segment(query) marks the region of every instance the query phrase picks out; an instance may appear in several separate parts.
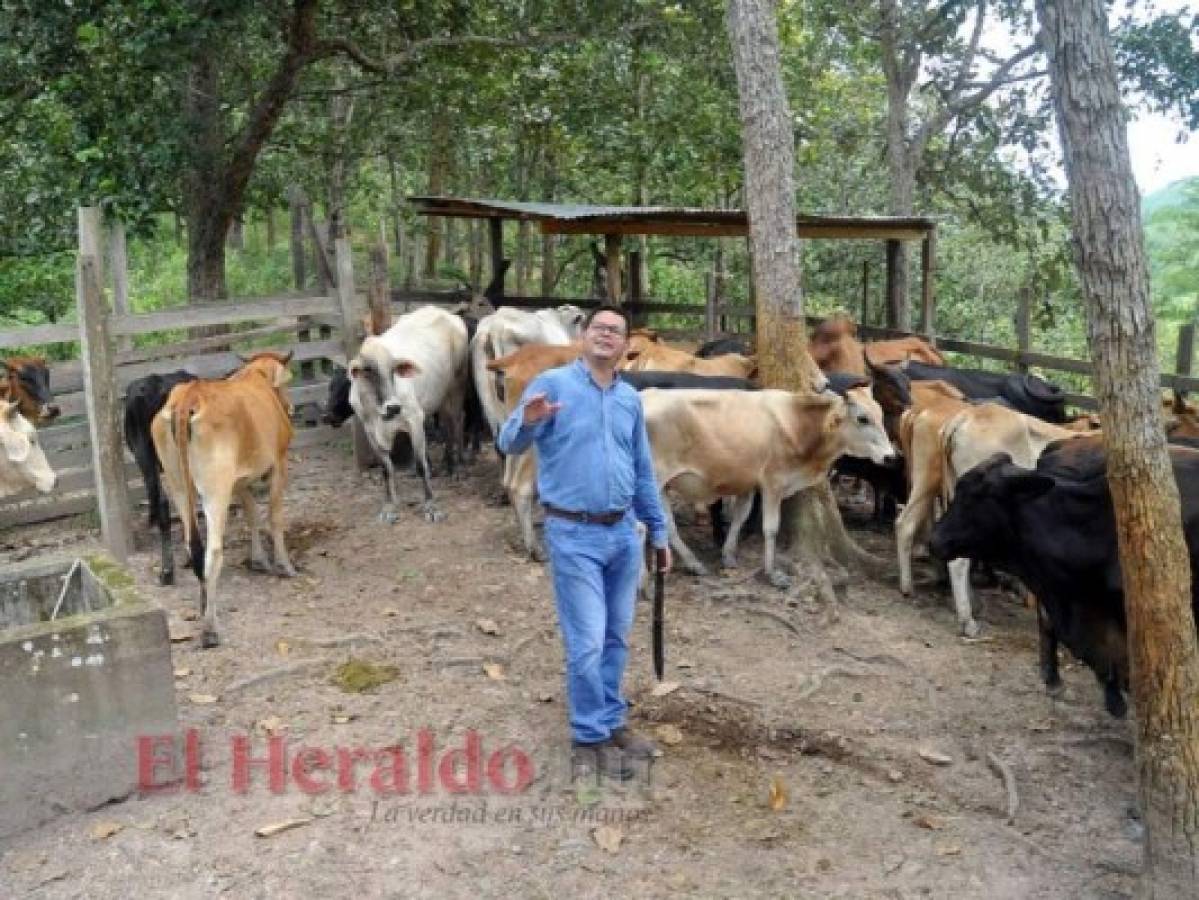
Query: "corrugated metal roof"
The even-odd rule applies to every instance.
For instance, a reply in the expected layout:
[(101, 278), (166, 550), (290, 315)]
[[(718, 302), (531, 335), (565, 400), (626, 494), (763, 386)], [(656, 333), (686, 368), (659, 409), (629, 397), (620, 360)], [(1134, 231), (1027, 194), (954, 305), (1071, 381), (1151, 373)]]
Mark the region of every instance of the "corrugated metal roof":
[[(744, 234), (748, 228), (745, 210), (686, 207), (643, 207), (545, 203), (445, 196), (413, 196), (408, 198), (420, 214), (476, 218), (520, 219), (540, 222), (543, 232), (603, 234), (608, 233), (642, 233), (710, 235), (714, 236)], [(799, 231), (817, 237), (866, 237), (912, 239), (921, 238), (936, 228), (936, 220), (930, 217), (858, 216), (832, 216), (803, 214), (796, 217)]]

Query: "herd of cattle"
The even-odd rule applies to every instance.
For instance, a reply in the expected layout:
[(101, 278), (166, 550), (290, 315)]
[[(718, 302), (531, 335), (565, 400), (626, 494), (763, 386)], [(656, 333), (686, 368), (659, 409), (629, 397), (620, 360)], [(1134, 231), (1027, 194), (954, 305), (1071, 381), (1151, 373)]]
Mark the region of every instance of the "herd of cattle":
[[(757, 389), (754, 359), (737, 339), (719, 340), (695, 349), (671, 346), (647, 329), (633, 331), (621, 374), (641, 393), (659, 486), (680, 502), (708, 508), (723, 567), (735, 567), (739, 535), (760, 497), (766, 579), (784, 589), (790, 581), (775, 565), (781, 501), (837, 472), (872, 484), (878, 518), (903, 504), (895, 522), (900, 590), (912, 594), (912, 547), (920, 535), (947, 566), (957, 620), (965, 636), (978, 635), (968, 579), (971, 560), (1017, 577), (1038, 599), (1042, 677), (1049, 688), (1058, 686), (1057, 648), (1059, 641), (1096, 673), (1110, 713), (1123, 715), (1128, 676), (1126, 628), (1115, 526), (1097, 417), (1067, 418), (1064, 392), (1036, 376), (949, 367), (934, 347), (918, 337), (860, 343), (852, 320), (839, 315), (817, 325), (809, 344), (816, 394)], [(477, 455), (486, 430), (495, 434), (533, 376), (578, 358), (584, 313), (572, 305), (530, 312), (477, 299), (453, 311), (429, 305), (404, 315), (382, 333), (368, 336), (346, 368), (334, 372), (324, 419), (335, 427), (356, 416), (385, 473), (384, 522), (398, 520), (397, 469), (405, 465), (407, 447), (423, 483), (423, 516), (438, 521), (425, 435), (441, 433), (447, 472), (467, 449)], [(146, 376), (128, 386), (124, 434), (147, 486), (150, 524), (160, 532), (162, 583), (174, 581), (169, 498), (179, 516), (192, 567), (201, 583), (204, 647), (218, 644), (216, 593), (228, 507), (236, 498), (250, 527), (250, 567), (294, 575), (284, 539), (283, 505), (292, 410), (287, 391), (290, 356), (263, 351), (225, 379), (200, 380), (185, 372)], [(56, 416), (44, 360), (11, 358), (0, 373), (0, 498), (26, 488), (51, 491), (55, 481), (33, 427)], [(1178, 395), (1162, 404), (1194, 571), (1199, 534), (1199, 413)], [(544, 559), (535, 530), (536, 452), (504, 459), (502, 479), (530, 557)], [(261, 543), (251, 482), (268, 479), (272, 560)], [(672, 546), (683, 569), (701, 575), (706, 567), (682, 538), (665, 503)], [(207, 530), (200, 535), (197, 495)], [(727, 527), (721, 505), (731, 500)]]

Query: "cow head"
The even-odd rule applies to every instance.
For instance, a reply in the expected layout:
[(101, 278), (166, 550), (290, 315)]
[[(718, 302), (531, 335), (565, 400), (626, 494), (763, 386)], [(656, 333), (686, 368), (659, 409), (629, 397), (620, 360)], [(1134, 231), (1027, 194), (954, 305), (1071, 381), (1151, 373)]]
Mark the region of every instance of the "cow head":
[(569, 304), (562, 304), (555, 309), (556, 314), (568, 336), (572, 340), (579, 338), (583, 330), (583, 324), (586, 318), (586, 312), (579, 307)]
[(953, 498), (945, 514), (934, 527), (931, 545), (932, 553), (943, 559), (972, 558), (994, 561), (997, 542), (1015, 530), (1015, 513), (1018, 506), (1044, 494), (1055, 486), (1054, 478), (1034, 471), (1015, 466), (1007, 453), (999, 453), (965, 473), (956, 483)]
[(7, 394), (8, 398), (17, 403), (20, 413), (31, 422), (40, 425), (60, 416), (60, 408), (54, 403), (49, 384), (49, 372), (45, 359), (41, 357), (12, 357), (0, 362), (0, 384), (4, 389), (0, 396)]
[(868, 386), (861, 385), (846, 390), (842, 415), (839, 427), (844, 446), (843, 454), (868, 459), (879, 465), (892, 465), (897, 461), (894, 448), (884, 429), (882, 409), (871, 395)]
[(44, 494), (50, 492), (55, 485), (56, 475), (51, 468), (39, 443), (36, 430), (19, 411), (18, 404), (14, 402), (0, 401), (0, 450), (3, 454), (4, 465), (0, 467), (0, 495), (19, 490), (31, 485)]
[(351, 403), (363, 419), (376, 417), (388, 422), (401, 415), (405, 407), (415, 402), (411, 380), (422, 371), (415, 362), (405, 359), (394, 359), (381, 341), (373, 337), (368, 337), (361, 346), (358, 355), (350, 362), (349, 373), (352, 384)]
[(352, 383), (346, 368), (337, 366), (334, 370), (329, 383), (327, 406), (321, 419), (327, 424), (335, 428), (339, 427), (346, 421), (353, 416), (354, 411), (350, 403), (350, 395)]

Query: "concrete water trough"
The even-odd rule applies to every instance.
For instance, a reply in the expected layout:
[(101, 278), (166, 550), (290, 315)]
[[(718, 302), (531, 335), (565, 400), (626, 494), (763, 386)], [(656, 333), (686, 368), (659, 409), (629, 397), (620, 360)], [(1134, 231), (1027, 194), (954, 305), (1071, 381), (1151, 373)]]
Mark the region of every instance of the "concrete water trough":
[(124, 569), (103, 555), (81, 558), (63, 558), (6, 566), (0, 573), (0, 838), (43, 823), (60, 813), (90, 809), (128, 796), (138, 788), (138, 737), (178, 734), (170, 644), (165, 613), (141, 599)]

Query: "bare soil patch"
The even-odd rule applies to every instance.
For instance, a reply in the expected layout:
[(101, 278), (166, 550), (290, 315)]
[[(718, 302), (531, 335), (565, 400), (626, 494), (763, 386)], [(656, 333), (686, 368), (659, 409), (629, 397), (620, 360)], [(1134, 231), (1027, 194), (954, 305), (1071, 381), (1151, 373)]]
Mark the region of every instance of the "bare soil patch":
[[(946, 594), (927, 586), (915, 601), (904, 601), (893, 584), (851, 577), (833, 621), (805, 595), (782, 593), (753, 577), (761, 541), (746, 541), (741, 570), (703, 578), (672, 574), (667, 585), (667, 665), (674, 692), (653, 696), (647, 607), (639, 609), (627, 682), (636, 727), (657, 738), (665, 754), (626, 786), (572, 789), (565, 778), (566, 729), (560, 648), (547, 573), (520, 555), (512, 510), (492, 504), (499, 464), (487, 455), (460, 478), (435, 481), (447, 520), (429, 525), (418, 515), (419, 482), (403, 482), (411, 503), (394, 527), (375, 521), (383, 494), (376, 474), (358, 475), (343, 447), (325, 447), (296, 458), (287, 500), (288, 535), (300, 577), (289, 580), (249, 572), (242, 563), (249, 547), (238, 515), (231, 524), (221, 591), (223, 646), (202, 652), (196, 639), (173, 644), (181, 722), (202, 737), (203, 789), (155, 794), (52, 822), (0, 845), (0, 895), (42, 897), (229, 896), (631, 896), (1061, 898), (1130, 896), (1140, 855), (1129, 725), (1107, 717), (1089, 671), (1069, 665), (1062, 697), (1049, 698), (1038, 681), (1034, 615), (1005, 593), (984, 590), (984, 640), (959, 639)], [(379, 799), (368, 784), (373, 765), (357, 765), (353, 791), (339, 790), (335, 773), (315, 771), (332, 789), (310, 796), (289, 775), (285, 791), (271, 792), (265, 765), (251, 768), (247, 792), (234, 791), (232, 739), (247, 736), (254, 758), (265, 758), (270, 737), (283, 736), (291, 761), (300, 747), (415, 751), (426, 728), (438, 759), (477, 732), (484, 762), (511, 745), (531, 757), (533, 780), (520, 794), (503, 795), (484, 774), (479, 793), (450, 794), (434, 771), (432, 791), (420, 794), (414, 763), (409, 794)], [(131, 569), (142, 591), (162, 603), (178, 632), (198, 632), (196, 580), (180, 565), (175, 588), (156, 585), (156, 547), (148, 533)], [(95, 546), (97, 534), (78, 522), (50, 524), (0, 538), (0, 561)], [(335, 685), (334, 671), (350, 659), (394, 668), (395, 679), (359, 693)], [(987, 754), (1010, 769), (1020, 802), (1013, 824), (1008, 824), (1009, 796)], [(893, 556), (889, 534), (858, 527), (858, 538), (875, 553)], [(697, 549), (709, 547), (705, 528), (687, 533)]]

